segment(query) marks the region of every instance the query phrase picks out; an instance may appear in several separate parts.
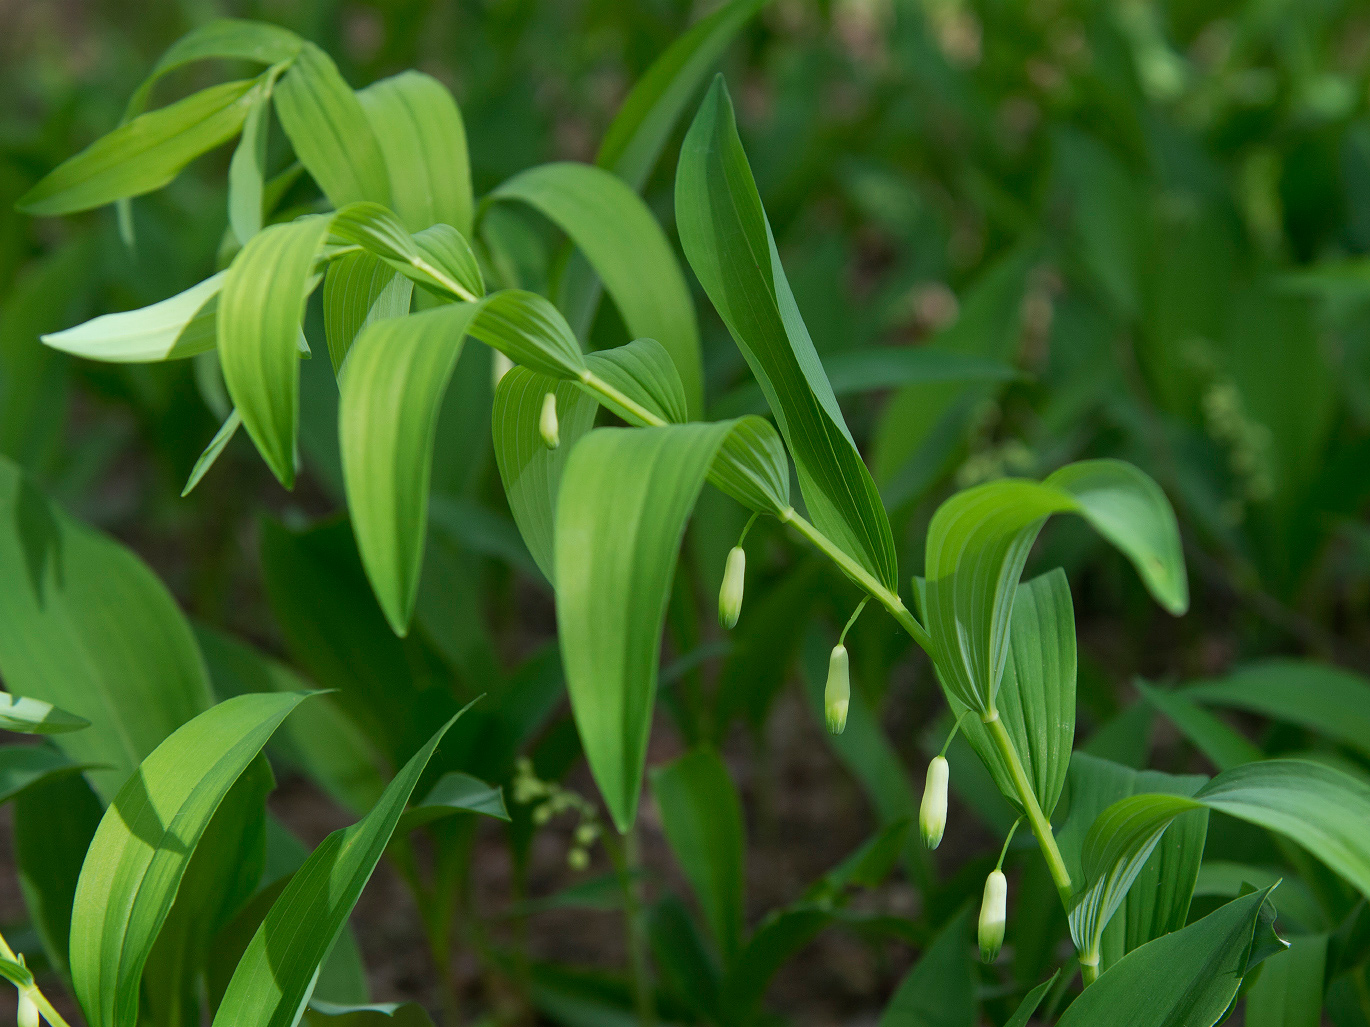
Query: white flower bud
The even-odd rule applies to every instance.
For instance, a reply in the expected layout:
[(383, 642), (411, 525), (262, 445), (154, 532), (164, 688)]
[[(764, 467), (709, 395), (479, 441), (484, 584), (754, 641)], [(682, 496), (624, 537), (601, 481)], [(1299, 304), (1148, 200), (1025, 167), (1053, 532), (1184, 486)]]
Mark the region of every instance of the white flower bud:
[(848, 651), (840, 642), (832, 649), (824, 699), (825, 717), (829, 731), (833, 734), (841, 734), (845, 728), (850, 698), (850, 681)]
[(491, 366), (492, 380), (492, 388), (498, 386), (505, 374), (515, 366), (512, 360), (500, 350), (493, 350)]
[(718, 607), (720, 624), (726, 629), (732, 629), (738, 621), (744, 593), (745, 563), (745, 552), (739, 545), (730, 550), (726, 561), (724, 574), (719, 596)]
[(945, 757), (939, 755), (930, 762), (927, 773), (924, 794), (920, 808), (919, 824), (923, 842), (928, 849), (936, 849), (942, 840), (946, 824), (948, 797), (949, 765)]
[(982, 961), (991, 965), (997, 959), (1005, 936), (1007, 885), (1005, 875), (997, 869), (989, 874), (985, 885), (978, 927), (978, 939)]
[(18, 1005), (16, 1022), (18, 1027), (40, 1027), (39, 1010), (26, 991), (20, 990), (18, 997)]
[(559, 444), (559, 430), (556, 406), (556, 392), (549, 392), (545, 395), (539, 418), (539, 428), (542, 439), (548, 449), (556, 449)]

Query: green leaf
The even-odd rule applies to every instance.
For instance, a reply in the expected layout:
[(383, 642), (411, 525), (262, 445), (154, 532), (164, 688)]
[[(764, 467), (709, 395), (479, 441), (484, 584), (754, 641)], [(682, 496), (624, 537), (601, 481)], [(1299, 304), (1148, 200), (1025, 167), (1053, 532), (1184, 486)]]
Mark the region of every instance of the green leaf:
[(1260, 974), (1246, 995), (1245, 1027), (1320, 1027), (1323, 1021), (1322, 1014), (1325, 975), (1327, 967), (1328, 936), (1323, 933), (1292, 938), (1288, 950), (1271, 955), (1264, 963)]
[[(340, 806), (360, 815), (372, 807), (384, 789), (384, 778), (374, 746), (333, 701), (331, 696), (323, 695), (297, 709), (274, 738), (273, 747), (282, 750), (288, 761), (307, 775)], [(207, 625), (196, 624), (195, 633), (209, 670), (214, 689), (219, 698), (255, 693), (297, 693), (311, 687), (291, 669), (240, 640)]]
[(346, 255), (331, 263), (325, 276), (323, 297), (325, 334), (330, 358), (335, 374), (339, 375), (352, 345), (360, 331), (372, 322), (406, 315), (410, 312), (414, 282), (371, 253), (360, 252)]
[(595, 164), (616, 174), (638, 192), (643, 188), (682, 113), (733, 38), (767, 0), (734, 0), (698, 21), (679, 37), (652, 63), (621, 105), (602, 142)]
[(967, 906), (940, 931), (935, 940), (905, 977), (881, 1016), (880, 1027), (973, 1027), (978, 1020), (970, 942), (972, 908)]
[(460, 711), (445, 723), (394, 777), (370, 814), (351, 826), (328, 835), (288, 884), (251, 941), (230, 982), (214, 1019), (215, 1027), (292, 1027), (309, 996), (315, 975), (346, 921), (399, 823), (405, 805), (444, 735), (460, 715)]
[(305, 695), (243, 695), (215, 706), (178, 729), (149, 755), (115, 798), (95, 834), (76, 890), (72, 919), (84, 928), (72, 936), (71, 965), (74, 989), (92, 1027), (131, 1027), (136, 1022), (142, 971), (200, 838), (222, 799), (281, 722)]
[(332, 236), (337, 240), (362, 246), (419, 284), (446, 298), (475, 301), (484, 295), (485, 289), (477, 259), (463, 236), (451, 226), (435, 225), (413, 235), (387, 207), (375, 202), (354, 202), (338, 210), (331, 221)]
[(186, 483), (181, 492), (182, 497), (189, 495), (208, 472), (234, 437), (243, 420), (235, 407), (229, 414), (193, 466)]
[(491, 199), (516, 200), (529, 204), (562, 229), (587, 258), (615, 302), (631, 337), (656, 339), (671, 356), (684, 387), (687, 406), (693, 417), (702, 412), (702, 370), (698, 329), (688, 286), (664, 233), (635, 191), (612, 173), (591, 165), (563, 162), (534, 167), (505, 182), (491, 195)]
[(656, 966), (666, 986), (677, 1000), (710, 1023), (726, 1022), (719, 1005), (720, 973), (715, 959), (708, 949), (684, 903), (675, 894), (665, 893), (648, 911), (648, 934)]
[(1151, 941), (1127, 955), (1076, 998), (1060, 1019), (1056, 1027), (1167, 1027), (1178, 1023), (1190, 1027), (1211, 1027), (1224, 1017), (1253, 959), (1253, 942), (1271, 889), (1267, 889), (1239, 898), (1186, 928)]
[(1185, 691), (1168, 691), (1150, 686), (1139, 680), (1135, 683), (1147, 702), (1161, 712), (1220, 770), (1227, 770), (1239, 765), (1262, 759), (1264, 754), (1251, 742), (1194, 702)]
[(304, 1022), (312, 1027), (432, 1027), (433, 1021), (425, 1009), (416, 1002), (348, 1005), (327, 1002), (320, 999), (310, 999), (304, 1015)]
[(228, 214), (230, 227), (240, 247), (261, 228), (264, 214), (263, 199), (266, 173), (267, 145), (271, 98), (275, 75), (269, 72), (243, 122), (241, 138), (230, 162), (228, 173)]
[(330, 217), (309, 217), (286, 224), (272, 225), (252, 237), (234, 259), (223, 282), (217, 313), (218, 346), (225, 384), (246, 429), (269, 466), (283, 486), (293, 488), (296, 470), (296, 442), (299, 414), (299, 352), (297, 346), (306, 299), (312, 289), (314, 265), (329, 233)]
[(897, 561), (890, 526), (873, 481), (852, 440), (791, 293), (736, 128), (731, 101), (720, 77), (709, 92), (685, 140), (676, 179), (676, 214), (682, 245), (693, 269), (760, 383), (797, 467), (801, 489), (815, 525), (887, 588), (898, 589)]
[(69, 759), (59, 751), (44, 745), (0, 745), (0, 803), (4, 803), (17, 796), (29, 788), (50, 780), (55, 776), (79, 772), (83, 768)]
[[(554, 581), (553, 540), (557, 497), (566, 459), (577, 443), (593, 426), (598, 404), (594, 397), (569, 380), (558, 380), (518, 365), (505, 374), (496, 387), (492, 415), (492, 430), (496, 461), (512, 515), (531, 556), (548, 581)], [(555, 449), (548, 449), (541, 439), (538, 425), (546, 393), (555, 391), (561, 444)]]
[(1050, 978), (1033, 988), (1024, 998), (1015, 1012), (1005, 1023), (1004, 1027), (1027, 1027), (1028, 1021), (1036, 1011), (1047, 993), (1056, 982), (1061, 971), (1057, 970)]
[(741, 946), (744, 928), (745, 832), (740, 801), (726, 768), (715, 751), (702, 747), (651, 773), (651, 783), (668, 843), (694, 888), (712, 932), (725, 968), (733, 965)]
[(1363, 755), (1370, 756), (1370, 682), (1360, 675), (1309, 660), (1275, 659), (1247, 666), (1218, 681), (1202, 683), (1185, 689), (1180, 694), (1189, 700), (1204, 704), (1238, 709), (1300, 726), (1352, 747)]
[(1133, 466), (1114, 460), (1092, 460), (1065, 466), (1040, 483), (1011, 478), (995, 481), (956, 494), (941, 505), (932, 519), (926, 542), (927, 583), (924, 610), (944, 688), (978, 714), (995, 709), (997, 692), (1009, 651), (1009, 622), (1020, 575), (1030, 550), (1048, 516), (1062, 512), (1078, 513), (1131, 560), (1154, 597), (1169, 611), (1178, 615), (1188, 607), (1188, 589), (1178, 530), (1173, 512), (1157, 484)]
[(403, 833), (459, 812), (473, 812), (507, 822), (511, 820), (506, 808), (501, 787), (491, 785), (469, 774), (461, 772), (449, 772), (441, 777), (423, 799), (404, 812), (397, 830)]
[(1283, 870), (1219, 860), (1207, 859), (1201, 866), (1194, 892), (1195, 896), (1216, 896), (1229, 900), (1245, 894), (1253, 887), (1264, 889), (1279, 884), (1278, 901), (1272, 900), (1277, 908), (1281, 924), (1295, 926), (1307, 934), (1328, 926), (1326, 917), (1309, 887), (1301, 878), (1287, 878)]
[(0, 691), (0, 730), (29, 734), (59, 734), (82, 729), (89, 726), (90, 722), (84, 718), (69, 713), (42, 700), (13, 695)]
[(218, 298), (228, 272), (220, 272), (174, 296), (143, 308), (100, 316), (64, 331), (42, 335), (42, 341), (52, 348), (93, 360), (140, 363), (186, 358), (215, 348)]
[(391, 202), (390, 180), (380, 146), (359, 100), (328, 55), (312, 43), (304, 42), (293, 64), (275, 87), (275, 109), (298, 159), (336, 209), (357, 201), (372, 201), (389, 206)]
[(156, 190), (170, 182), (191, 160), (236, 136), (266, 83), (264, 78), (226, 83), (208, 88), (161, 109), (141, 115), (107, 134), (48, 174), (17, 201), (16, 207), (27, 214), (52, 216), (72, 213)]
[(660, 643), (675, 565), (685, 523), (712, 462), (733, 424), (725, 422), (642, 429), (598, 429), (587, 434), (572, 452), (564, 470), (557, 507), (555, 556), (558, 626), (572, 707), (589, 764), (617, 826), (625, 832), (635, 819), (656, 688)]
[(180, 609), (162, 584), (135, 555), (103, 535), (81, 525), (48, 501), (11, 462), (0, 458), (0, 594), (0, 676), (17, 693), (52, 704), (90, 722), (90, 728), (52, 737), (71, 760), (92, 767), (90, 781), (107, 801), (166, 735), (211, 705), (210, 690), (202, 659)]
[[(1076, 636), (1070, 588), (1064, 572), (1058, 568), (1020, 586), (1015, 596), (1009, 634), (1009, 655), (997, 697), (999, 714), (1022, 762), (1044, 815), (1051, 818), (1066, 778), (1074, 743), (1076, 700)], [(962, 716), (962, 730), (990, 772), (1003, 795), (1017, 806), (1016, 791), (1010, 771), (980, 718), (948, 690), (947, 698), (955, 715)]]
[(430, 76), (413, 70), (378, 81), (358, 92), (357, 97), (374, 134), (388, 170), (394, 209), (409, 230), (416, 232), (438, 223), (449, 225), (467, 237), (471, 234), (473, 206), (470, 168), (465, 130), (460, 111), (448, 88)]

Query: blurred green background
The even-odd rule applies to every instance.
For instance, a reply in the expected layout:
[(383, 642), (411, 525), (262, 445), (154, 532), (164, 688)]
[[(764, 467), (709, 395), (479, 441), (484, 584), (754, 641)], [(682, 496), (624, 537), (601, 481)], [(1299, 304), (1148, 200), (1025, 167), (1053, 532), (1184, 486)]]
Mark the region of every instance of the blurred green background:
[[(1370, 481), (1370, 7), (1361, 0), (774, 0), (744, 31), (722, 64), (737, 102), (742, 135), (801, 310), (824, 360), (873, 346), (934, 346), (1012, 364), (1019, 376), (1003, 384), (932, 383), (847, 396), (846, 415), (891, 509), (905, 573), (919, 570), (926, 518), (950, 490), (1006, 474), (1042, 475), (1070, 459), (1114, 454), (1137, 463), (1160, 481), (1179, 511), (1196, 597), (1191, 615), (1176, 623), (1155, 612), (1120, 559), (1075, 524), (1053, 526), (1036, 560), (1069, 570), (1081, 629), (1081, 697), (1087, 729), (1121, 723), (1134, 674), (1187, 680), (1268, 654), (1310, 655), (1370, 671), (1370, 534), (1364, 516)], [(553, 159), (590, 160), (629, 86), (685, 27), (717, 5), (666, 0), (184, 3), (0, 0), (0, 450), (32, 470), (50, 495), (135, 548), (195, 616), (282, 649), (258, 562), (261, 511), (297, 527), (339, 511), (334, 381), (324, 360), (305, 363), (303, 446), (308, 475), (286, 495), (242, 437), (186, 500), (178, 493), (224, 413), (214, 377), (197, 361), (136, 367), (79, 362), (40, 346), (38, 334), (164, 298), (212, 274), (225, 227), (226, 148), (197, 162), (168, 188), (133, 202), (137, 248), (120, 241), (112, 208), (60, 220), (17, 216), (13, 201), (54, 166), (117, 124), (127, 98), (164, 48), (190, 27), (225, 14), (278, 22), (322, 44), (354, 87), (414, 66), (450, 85), (465, 117), (477, 196), (521, 169)], [(812, 729), (787, 721), (786, 673), (811, 617), (848, 601), (843, 584), (824, 581), (776, 529), (765, 526), (758, 580), (814, 589), (817, 608), (783, 616), (766, 668), (723, 660), (719, 719), (750, 723), (758, 769), (742, 783), (783, 827), (757, 844), (830, 853), (866, 836), (866, 810), (831, 782), (832, 764), (790, 758)], [(455, 607), (476, 626), (452, 643), (469, 680), (510, 667), (552, 636), (551, 599), (500, 550), (508, 519), (488, 443), (488, 356), (472, 346), (440, 431), (436, 489), (494, 533), (454, 540)], [(940, 709), (925, 665), (911, 665), (891, 625), (866, 617), (852, 649), (857, 682), (883, 709), (896, 747), (914, 763), (930, 717)], [(742, 515), (713, 495), (695, 520), (685, 583), (707, 608)], [(788, 979), (790, 1002), (877, 1003), (897, 974), (875, 963), (853, 970), (827, 968)], [(721, 414), (750, 404), (742, 358), (699, 292), (709, 405)], [(532, 217), (505, 228), (528, 243), (507, 275), (530, 288), (544, 285), (557, 239)], [(672, 186), (681, 125), (644, 194), (672, 235)], [(156, 103), (222, 77), (199, 66), (159, 86)], [(607, 344), (624, 331), (605, 302), (592, 337)]]

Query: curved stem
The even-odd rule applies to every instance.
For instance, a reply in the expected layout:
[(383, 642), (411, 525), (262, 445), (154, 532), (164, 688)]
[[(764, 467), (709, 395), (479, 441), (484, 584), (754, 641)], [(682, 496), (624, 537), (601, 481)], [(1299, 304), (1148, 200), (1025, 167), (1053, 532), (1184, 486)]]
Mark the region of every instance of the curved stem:
[[(18, 991), (28, 997), (38, 1009), (41, 1016), (52, 1027), (70, 1027), (66, 1020), (52, 1005), (35, 982), (25, 986), (15, 985)], [(0, 935), (0, 956), (14, 963), (20, 963), (20, 958), (9, 945), (2, 935)]]
[(1042, 811), (1016, 750), (996, 711), (991, 718), (983, 720), (988, 732), (1008, 767), (1018, 797), (1036, 837), (1064, 907), (1069, 911), (1073, 894), (1073, 886), (1050, 825)]

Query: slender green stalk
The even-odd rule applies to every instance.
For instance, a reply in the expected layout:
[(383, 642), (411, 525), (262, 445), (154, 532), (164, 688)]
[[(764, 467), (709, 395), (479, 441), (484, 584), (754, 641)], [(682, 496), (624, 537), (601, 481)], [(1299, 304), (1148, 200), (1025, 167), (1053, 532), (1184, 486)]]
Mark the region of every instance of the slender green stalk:
[[(16, 989), (22, 994), (26, 995), (38, 1009), (41, 1016), (53, 1027), (70, 1027), (66, 1020), (52, 1005), (35, 982), (25, 986), (16, 984)], [(12, 962), (19, 963), (20, 958), (9, 945), (2, 935), (0, 935), (0, 956)]]
[(654, 1027), (656, 1020), (655, 1002), (647, 951), (647, 935), (639, 883), (640, 871), (640, 857), (635, 823), (622, 837), (621, 846), (615, 843), (610, 834), (603, 835), (602, 839), (606, 852), (614, 866), (619, 879), (624, 901), (626, 940), (632, 976), (635, 1007), (640, 1027)]
[(1007, 765), (1019, 799), (1025, 811), (1064, 906), (1069, 910), (1073, 893), (1073, 886), (1050, 825), (1043, 813), (1015, 748), (998, 714), (995, 710), (991, 718), (982, 718), (990, 736)]
[(1096, 952), (1089, 956), (1081, 955), (1080, 962), (1083, 986), (1088, 986), (1098, 979), (1099, 973), (1099, 957)]

